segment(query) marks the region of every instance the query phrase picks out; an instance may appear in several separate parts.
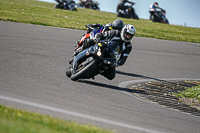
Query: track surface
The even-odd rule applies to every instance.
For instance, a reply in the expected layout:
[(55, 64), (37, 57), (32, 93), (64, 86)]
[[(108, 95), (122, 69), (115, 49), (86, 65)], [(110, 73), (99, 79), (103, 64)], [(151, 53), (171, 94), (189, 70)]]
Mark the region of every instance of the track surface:
[(65, 76), (65, 71), (68, 66), (68, 62), (73, 52), (76, 40), (80, 38), (85, 31), (49, 27), (32, 25), (16, 23), (0, 21), (0, 78), (0, 104), (8, 105), (13, 107), (55, 116), (64, 119), (90, 124), (104, 128), (114, 130), (123, 133), (131, 133), (135, 132), (140, 133), (149, 132), (192, 133), (196, 133), (200, 131), (200, 117), (198, 117), (151, 103), (136, 97), (130, 93), (129, 88), (117, 86), (123, 82), (135, 80), (169, 79), (173, 78), (200, 79), (200, 45), (191, 43), (170, 41), (135, 37), (132, 42), (133, 46), (133, 50), (128, 59), (127, 63), (122, 67), (117, 68), (118, 72), (116, 78), (110, 82), (101, 76), (97, 76), (94, 80), (82, 80), (78, 82), (73, 82)]

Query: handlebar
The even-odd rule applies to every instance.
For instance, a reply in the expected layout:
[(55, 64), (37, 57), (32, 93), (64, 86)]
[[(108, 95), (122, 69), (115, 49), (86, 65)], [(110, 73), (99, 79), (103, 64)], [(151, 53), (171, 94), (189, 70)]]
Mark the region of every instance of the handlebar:
[(93, 30), (95, 29), (87, 25), (85, 25), (85, 27)]

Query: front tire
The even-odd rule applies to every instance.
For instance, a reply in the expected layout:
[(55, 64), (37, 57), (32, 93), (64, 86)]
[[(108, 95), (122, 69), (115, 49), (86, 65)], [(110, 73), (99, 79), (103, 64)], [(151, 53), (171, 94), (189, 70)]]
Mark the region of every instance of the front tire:
[(93, 59), (89, 64), (81, 68), (78, 68), (80, 69), (76, 71), (74, 75), (73, 73), (71, 76), (71, 80), (75, 81), (82, 78), (91, 78), (93, 77), (89, 77), (95, 72), (96, 69), (97, 71), (97, 64), (95, 60)]
[(70, 66), (66, 71), (66, 76), (70, 78), (71, 77), (72, 69)]

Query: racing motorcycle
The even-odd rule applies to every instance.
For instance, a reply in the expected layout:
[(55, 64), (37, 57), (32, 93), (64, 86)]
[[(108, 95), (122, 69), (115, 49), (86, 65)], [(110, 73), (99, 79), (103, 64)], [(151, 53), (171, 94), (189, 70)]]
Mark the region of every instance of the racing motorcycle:
[(169, 22), (167, 18), (166, 17), (166, 11), (160, 8), (158, 8), (156, 9), (150, 10), (151, 15), (150, 16), (150, 20), (152, 20), (154, 22), (164, 23), (165, 24), (169, 24)]
[(77, 11), (77, 10), (76, 6), (75, 8), (76, 4), (73, 0), (55, 0), (58, 4), (53, 7), (56, 9), (63, 9), (73, 11)]
[(76, 5), (79, 7), (80, 7), (84, 8), (82, 7), (96, 10), (100, 11), (98, 10), (100, 10), (99, 5), (100, 4), (96, 1), (92, 1), (90, 0), (86, 1), (80, 0), (78, 4)]
[(125, 11), (123, 10), (119, 10), (119, 12), (117, 12), (117, 17), (127, 18), (131, 18), (139, 20), (139, 18), (137, 14), (136, 14), (134, 9), (133, 6), (135, 4), (130, 4), (132, 5), (128, 5)]
[[(75, 81), (79, 79), (87, 79), (94, 78), (94, 76), (95, 76), (102, 73), (107, 69), (110, 67), (114, 67), (116, 64), (119, 58), (119, 52), (120, 48), (118, 44), (116, 42), (112, 41), (99, 40), (101, 38), (97, 39), (95, 45), (85, 49), (79, 53), (77, 55), (76, 53), (77, 47), (72, 58), (69, 62), (69, 63), (71, 66), (67, 69), (66, 74), (71, 80)], [(98, 29), (91, 32), (90, 35), (98, 34)]]

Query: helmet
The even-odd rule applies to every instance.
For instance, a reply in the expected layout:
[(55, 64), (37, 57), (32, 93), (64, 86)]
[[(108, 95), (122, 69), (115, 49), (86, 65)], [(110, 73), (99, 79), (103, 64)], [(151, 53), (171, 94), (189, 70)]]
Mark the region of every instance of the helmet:
[(123, 41), (128, 42), (132, 39), (135, 34), (136, 30), (134, 26), (130, 24), (126, 24), (122, 29), (121, 32), (121, 38)]
[(123, 28), (124, 24), (125, 23), (121, 20), (119, 19), (115, 19), (117, 20), (114, 20), (112, 24), (112, 28), (120, 30)]
[(158, 6), (158, 2), (154, 2), (154, 4), (157, 8)]

